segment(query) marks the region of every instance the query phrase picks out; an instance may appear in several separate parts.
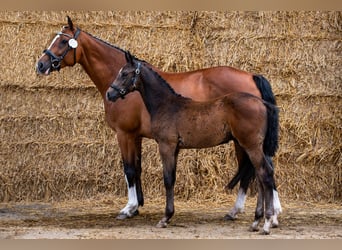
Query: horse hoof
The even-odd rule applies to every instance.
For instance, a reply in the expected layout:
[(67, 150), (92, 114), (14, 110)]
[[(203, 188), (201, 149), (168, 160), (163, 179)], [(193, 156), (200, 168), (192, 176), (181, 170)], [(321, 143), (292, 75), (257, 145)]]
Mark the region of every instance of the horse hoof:
[(277, 222), (278, 223), (272, 222), (272, 228), (278, 228), (279, 227), (279, 223)]
[(258, 232), (259, 230), (259, 228), (251, 226), (250, 226), (248, 230), (250, 232)]
[(231, 216), (233, 215), (227, 214), (224, 216), (224, 220), (228, 221), (232, 221), (236, 220), (236, 217)]
[(167, 227), (167, 223), (163, 221), (159, 221), (157, 225), (155, 226), (158, 228), (166, 228)]
[(136, 212), (135, 210), (131, 216), (130, 216), (124, 213), (120, 213), (116, 218), (116, 219), (121, 220), (128, 219), (126, 218), (131, 218), (135, 216), (139, 215), (139, 211), (137, 209)]
[(263, 231), (259, 233), (262, 235), (269, 235), (270, 233), (270, 231), (261, 230)]

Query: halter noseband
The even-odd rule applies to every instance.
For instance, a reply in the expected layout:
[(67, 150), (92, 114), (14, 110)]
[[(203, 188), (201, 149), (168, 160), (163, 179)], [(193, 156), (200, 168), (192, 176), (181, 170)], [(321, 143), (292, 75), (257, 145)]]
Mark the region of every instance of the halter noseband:
[[(142, 63), (138, 62), (138, 65), (136, 69), (135, 70), (135, 74), (133, 78), (132, 76), (131, 83), (131, 84), (127, 86), (127, 88), (131, 85), (133, 85), (133, 90), (137, 89), (136, 88), (136, 82), (140, 74), (141, 70), (140, 71), (141, 64)], [(120, 95), (120, 96), (123, 100), (125, 96), (128, 92), (127, 89), (123, 88), (120, 88), (113, 84), (111, 84), (110, 87), (117, 91)]]
[(76, 64), (76, 49), (78, 45), (77, 40), (81, 30), (78, 27), (74, 35), (75, 36), (72, 36), (66, 33), (60, 32), (57, 33), (57, 35), (62, 35), (66, 36), (70, 38), (68, 42), (68, 47), (63, 54), (59, 57), (54, 54), (51, 50), (47, 49), (46, 49), (42, 52), (44, 53), (50, 57), (51, 62), (52, 70), (58, 70), (59, 72), (61, 65), (61, 63), (68, 52), (72, 49), (74, 49), (74, 64)]

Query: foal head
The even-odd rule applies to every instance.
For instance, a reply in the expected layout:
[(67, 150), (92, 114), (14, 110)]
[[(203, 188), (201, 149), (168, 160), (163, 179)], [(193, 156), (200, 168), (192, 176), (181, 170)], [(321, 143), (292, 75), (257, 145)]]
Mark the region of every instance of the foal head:
[(36, 70), (38, 74), (46, 75), (50, 74), (53, 70), (60, 70), (62, 67), (75, 65), (80, 57), (80, 50), (75, 50), (79, 45), (77, 39), (80, 33), (80, 29), (74, 27), (73, 23), (68, 15), (68, 26), (64, 26), (60, 32), (58, 32), (48, 48), (44, 50), (36, 65)]
[(122, 67), (113, 83), (111, 84), (109, 89), (107, 90), (106, 97), (108, 101), (112, 101), (115, 102), (119, 97), (123, 98), (129, 93), (135, 90), (136, 90), (137, 84), (139, 83), (139, 79), (141, 70), (141, 62), (134, 59), (132, 55), (128, 51), (124, 53), (127, 61), (126, 65)]

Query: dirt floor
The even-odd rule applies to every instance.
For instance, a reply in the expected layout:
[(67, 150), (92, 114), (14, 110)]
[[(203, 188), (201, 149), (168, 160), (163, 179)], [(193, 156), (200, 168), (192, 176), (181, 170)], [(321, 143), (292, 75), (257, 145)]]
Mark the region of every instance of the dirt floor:
[(114, 200), (106, 198), (106, 199), (56, 203), (0, 203), (0, 239), (115, 239), (124, 238), (145, 239), (164, 238), (175, 239), (179, 238), (183, 239), (210, 238), (218, 239), (261, 238), (291, 239), (326, 238), (342, 238), (342, 204), (317, 204), (282, 200), (283, 212), (279, 218), (280, 227), (272, 229), (271, 234), (266, 236), (255, 232), (249, 232), (248, 229), (253, 220), (255, 199), (248, 197), (245, 210), (236, 221), (224, 221), (223, 218), (228, 210), (227, 204), (234, 204), (230, 202), (215, 203), (209, 202), (175, 202), (176, 212), (170, 225), (165, 230), (154, 227), (163, 214), (164, 204), (163, 200), (147, 201), (144, 207), (140, 208), (140, 215), (127, 220), (119, 220), (115, 218), (118, 212), (125, 204), (125, 199)]

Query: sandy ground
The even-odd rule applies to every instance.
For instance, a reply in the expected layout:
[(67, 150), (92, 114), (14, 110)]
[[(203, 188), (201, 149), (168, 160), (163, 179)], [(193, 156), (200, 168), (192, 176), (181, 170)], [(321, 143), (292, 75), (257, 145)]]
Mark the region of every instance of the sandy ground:
[(302, 239), (317, 238), (342, 239), (342, 204), (321, 204), (305, 203), (296, 201), (286, 202), (282, 199), (283, 212), (279, 218), (280, 224), (279, 228), (272, 229), (271, 234), (267, 236), (254, 232), (249, 232), (248, 229), (253, 220), (255, 199), (249, 198), (246, 204), (245, 212), (235, 221), (226, 221), (222, 219), (228, 210), (227, 204), (207, 202), (175, 202), (176, 212), (170, 225), (165, 230), (154, 227), (163, 214), (164, 204), (162, 200), (147, 202), (144, 207), (140, 209), (140, 215), (126, 220), (119, 220), (115, 218), (118, 212), (125, 204), (125, 200), (121, 199), (114, 202), (109, 199), (54, 203), (0, 203), (0, 239), (127, 239), (152, 239), (157, 238), (180, 239), (194, 239), (198, 238), (205, 239), (211, 238), (216, 239), (264, 238), (277, 239)]

